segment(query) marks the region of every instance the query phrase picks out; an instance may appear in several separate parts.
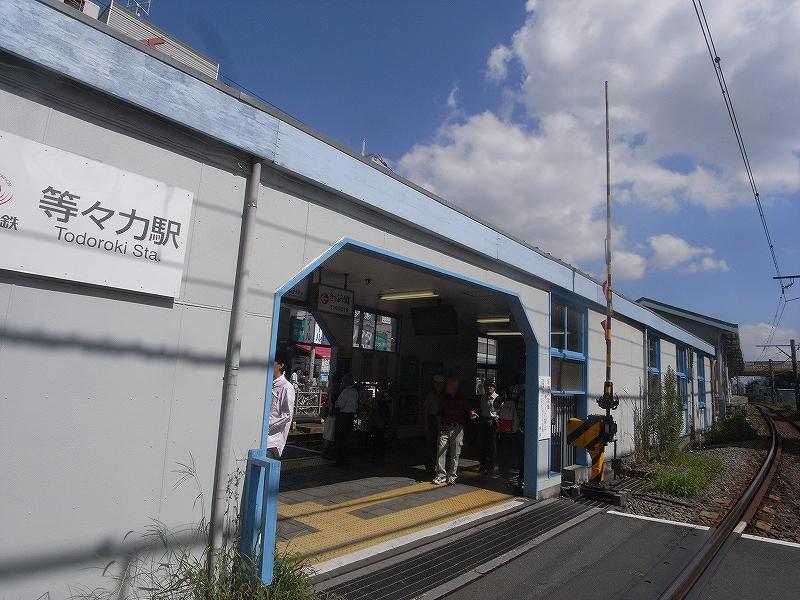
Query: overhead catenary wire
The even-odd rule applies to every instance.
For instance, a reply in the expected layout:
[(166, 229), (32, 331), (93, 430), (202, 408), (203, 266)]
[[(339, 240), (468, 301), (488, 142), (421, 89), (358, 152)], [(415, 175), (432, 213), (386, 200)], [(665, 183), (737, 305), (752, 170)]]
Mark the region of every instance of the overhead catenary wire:
[[(721, 59), (717, 50), (704, 8), (701, 0), (692, 0), (693, 5), (701, 30), (723, 97), (725, 105), (736, 139), (738, 148), (744, 164), (748, 180), (755, 202), (780, 287), (780, 294), (776, 311), (768, 338), (767, 344), (771, 343), (774, 337), (786, 306), (786, 286), (781, 279), (781, 273), (774, 246), (747, 150), (724, 74)], [(759, 359), (764, 357), (766, 349), (763, 349)]]
[[(715, 45), (701, 0), (692, 0), (693, 4), (701, 29), (715, 72), (723, 97), (728, 115), (732, 125), (740, 153), (742, 157), (749, 183), (751, 188), (768, 245), (776, 274), (780, 277), (781, 273), (768, 225), (745, 144), (722, 67), (721, 60)], [(785, 285), (780, 280), (781, 295), (784, 296)]]
[(768, 348), (772, 343), (784, 313), (786, 306), (790, 300), (786, 300), (784, 296), (779, 296), (778, 301), (778, 305), (770, 327), (770, 333), (765, 343), (757, 360), (764, 360)]

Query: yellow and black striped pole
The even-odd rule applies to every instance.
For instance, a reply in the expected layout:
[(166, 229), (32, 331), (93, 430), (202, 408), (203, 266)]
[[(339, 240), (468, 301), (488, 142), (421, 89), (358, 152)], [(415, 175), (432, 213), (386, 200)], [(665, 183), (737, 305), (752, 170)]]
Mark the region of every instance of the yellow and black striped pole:
[(596, 484), (605, 480), (604, 469), (605, 447), (608, 441), (606, 435), (605, 418), (598, 415), (590, 415), (585, 421), (577, 418), (570, 418), (567, 425), (567, 443), (575, 447), (584, 448), (588, 451), (592, 460), (590, 481)]

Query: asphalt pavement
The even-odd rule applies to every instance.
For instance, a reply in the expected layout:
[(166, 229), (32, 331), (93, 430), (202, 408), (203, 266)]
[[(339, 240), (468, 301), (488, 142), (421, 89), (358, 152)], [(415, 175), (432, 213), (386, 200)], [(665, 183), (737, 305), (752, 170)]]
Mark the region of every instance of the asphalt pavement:
[[(547, 541), (447, 596), (449, 600), (515, 600), (523, 598), (571, 599), (614, 599), (639, 600), (656, 598), (709, 535), (707, 530), (634, 518), (607, 513), (600, 513)], [(800, 597), (800, 571), (796, 568), (800, 557), (800, 548), (740, 538), (733, 545), (699, 596), (704, 600), (738, 600)]]

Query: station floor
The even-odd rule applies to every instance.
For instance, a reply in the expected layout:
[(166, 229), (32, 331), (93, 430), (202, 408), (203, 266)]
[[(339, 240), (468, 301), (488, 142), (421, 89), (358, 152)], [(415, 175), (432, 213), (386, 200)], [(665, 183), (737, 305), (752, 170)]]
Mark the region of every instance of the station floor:
[(372, 466), (366, 458), (355, 458), (350, 469), (339, 469), (320, 458), (310, 457), (302, 460), (287, 461), (282, 467), (278, 514), (278, 551), (286, 550), (304, 557), (313, 565), (475, 514), (498, 508), (514, 499), (510, 489), (499, 479), (480, 476), (476, 462), (465, 459), (461, 461), (458, 482), (454, 485), (433, 485), (421, 466)]

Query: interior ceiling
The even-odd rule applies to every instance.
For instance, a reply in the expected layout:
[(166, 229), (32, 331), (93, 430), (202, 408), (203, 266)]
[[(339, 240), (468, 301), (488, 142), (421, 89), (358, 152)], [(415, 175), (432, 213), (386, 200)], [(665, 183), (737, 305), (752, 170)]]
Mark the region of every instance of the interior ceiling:
[[(396, 314), (404, 313), (413, 306), (426, 306), (440, 303), (453, 305), (462, 317), (472, 317), (484, 315), (509, 315), (508, 297), (499, 292), (437, 274), (425, 272), (382, 258), (344, 249), (338, 252), (322, 266), (322, 282), (338, 287), (344, 286), (344, 275), (347, 274), (348, 289), (353, 291), (356, 305)], [(393, 301), (384, 301), (379, 298), (382, 293), (423, 290), (433, 289), (441, 296), (437, 299), (428, 299)]]

